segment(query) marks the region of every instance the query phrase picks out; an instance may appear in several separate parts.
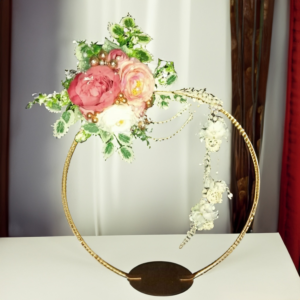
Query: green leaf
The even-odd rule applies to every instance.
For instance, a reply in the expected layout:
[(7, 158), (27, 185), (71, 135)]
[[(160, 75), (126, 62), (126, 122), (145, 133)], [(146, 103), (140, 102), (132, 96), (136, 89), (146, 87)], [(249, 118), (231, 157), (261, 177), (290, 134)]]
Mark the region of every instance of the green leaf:
[(133, 151), (132, 148), (125, 146), (123, 146), (119, 148), (118, 152), (121, 157), (124, 161), (131, 162), (133, 161), (134, 157)]
[(68, 129), (68, 127), (65, 122), (61, 119), (59, 119), (59, 120), (55, 122), (53, 126), (54, 128), (53, 133), (54, 137), (60, 138), (67, 133)]
[(85, 60), (79, 60), (77, 66), (77, 68), (81, 71), (85, 71), (89, 69), (90, 67), (89, 59)]
[(76, 136), (75, 137), (75, 141), (79, 143), (83, 143), (84, 142), (90, 137), (91, 137), (91, 134), (88, 133), (83, 130), (79, 132), (78, 132)]
[(73, 105), (72, 108), (74, 111), (74, 123), (78, 122), (77, 121), (82, 119), (83, 117), (82, 113), (80, 111), (79, 107), (77, 105)]
[(68, 90), (63, 90), (60, 95), (61, 97), (60, 99), (62, 107), (63, 106), (65, 106), (71, 103), (68, 92), (66, 91)]
[(152, 39), (149, 35), (145, 34), (138, 34), (140, 35), (136, 35), (139, 44), (144, 45), (148, 44)]
[(156, 83), (163, 86), (172, 84), (177, 78), (178, 77), (174, 67), (174, 62), (170, 61), (166, 61), (159, 59), (158, 62), (158, 64), (154, 72), (154, 76)]
[(93, 52), (93, 56), (94, 55), (100, 54), (99, 53), (101, 49), (101, 45), (94, 43), (92, 43), (91, 46), (90, 46)]
[(118, 141), (121, 143), (119, 144), (126, 145), (130, 145), (132, 143), (132, 139), (131, 136), (123, 134), (124, 133), (120, 133), (117, 135)]
[(182, 95), (174, 94), (174, 99), (175, 101), (179, 101), (181, 103), (186, 103), (187, 102), (187, 98), (183, 97)]
[(163, 100), (167, 99), (171, 99), (169, 95), (162, 95), (164, 94), (160, 95), (160, 98)]
[(133, 55), (131, 56), (133, 56), (140, 60), (141, 62), (146, 63), (151, 62), (153, 59), (152, 60), (152, 56), (147, 50), (140, 48), (138, 49), (133, 50)]
[(35, 102), (30, 102), (26, 105), (25, 109), (31, 109), (34, 103)]
[(127, 28), (133, 28), (135, 26), (135, 22), (133, 18), (131, 16), (127, 16), (127, 17), (122, 18), (120, 23)]
[(62, 86), (66, 89), (68, 89), (70, 85), (71, 81), (72, 83), (73, 78), (69, 78), (71, 79), (67, 79), (63, 81), (62, 82)]
[(175, 83), (173, 82), (177, 79), (177, 75), (173, 75), (175, 74), (171, 75), (170, 78), (169, 76), (166, 82), (167, 85), (171, 85), (173, 83)]
[(58, 103), (51, 101), (47, 101), (49, 102), (45, 103), (45, 107), (51, 112), (56, 113), (60, 113), (62, 108)]
[(111, 35), (113, 38), (117, 38), (124, 35), (124, 27), (119, 25), (120, 24), (110, 24), (109, 27), (109, 31)]
[(160, 103), (160, 107), (164, 109), (165, 109), (169, 108), (169, 102), (165, 101), (161, 101)]
[(107, 52), (109, 52), (114, 49), (120, 49), (120, 48), (117, 44), (112, 42), (106, 38), (105, 37), (104, 45), (103, 43), (102, 49)]
[(68, 127), (74, 124), (74, 122), (75, 116), (73, 111), (71, 110), (67, 110), (69, 111), (65, 111), (62, 115), (62, 118), (65, 122)]
[(112, 134), (103, 130), (99, 129), (99, 133), (101, 140), (102, 138), (103, 143), (107, 143), (113, 136)]
[(99, 134), (100, 129), (99, 128), (96, 124), (92, 123), (86, 123), (88, 124), (84, 124), (82, 127), (87, 133), (97, 135), (95, 134)]
[(107, 159), (113, 154), (115, 146), (114, 145), (112, 142), (107, 142), (109, 143), (104, 144), (103, 155), (104, 153), (104, 157), (105, 161)]

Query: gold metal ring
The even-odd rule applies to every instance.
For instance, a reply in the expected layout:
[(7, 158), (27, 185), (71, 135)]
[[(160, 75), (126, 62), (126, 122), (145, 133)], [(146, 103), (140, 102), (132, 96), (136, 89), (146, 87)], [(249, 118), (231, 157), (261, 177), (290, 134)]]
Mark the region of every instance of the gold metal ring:
[[(255, 151), (247, 135), (241, 125), (236, 121), (234, 117), (221, 107), (216, 105), (215, 108), (225, 115), (232, 123), (243, 137), (246, 144), (248, 148), (254, 165), (255, 175), (255, 184), (254, 199), (252, 207), (249, 216), (245, 225), (242, 231), (239, 235), (235, 241), (228, 249), (228, 250), (212, 263), (200, 270), (194, 273), (188, 278), (184, 278), (181, 280), (191, 280), (202, 275), (213, 268), (229, 256), (242, 240), (249, 228), (254, 218), (257, 207), (259, 196), (260, 183), (259, 168), (258, 161), (256, 156)], [(118, 269), (111, 265), (101, 258), (89, 247), (80, 234), (74, 223), (69, 210), (67, 200), (67, 195), (66, 191), (67, 187), (67, 176), (71, 159), (75, 150), (77, 146), (77, 142), (74, 140), (70, 149), (69, 150), (64, 166), (62, 180), (62, 202), (65, 214), (72, 231), (86, 251), (105, 267), (119, 275), (128, 279), (139, 279), (137, 278), (130, 278), (129, 274)], [(203, 102), (207, 102), (199, 97), (198, 99)], [(190, 96), (182, 92), (183, 95)]]

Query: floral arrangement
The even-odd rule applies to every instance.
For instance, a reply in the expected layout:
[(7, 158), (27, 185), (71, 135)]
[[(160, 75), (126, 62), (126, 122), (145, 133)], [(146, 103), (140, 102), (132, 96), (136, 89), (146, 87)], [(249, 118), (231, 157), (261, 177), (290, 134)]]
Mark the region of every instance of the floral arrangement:
[[(129, 14), (120, 20), (120, 24), (108, 24), (108, 29), (112, 39), (105, 39), (103, 44), (76, 41), (75, 55), (78, 61), (76, 70), (65, 70), (66, 79), (62, 82), (63, 90), (59, 93), (55, 92), (51, 94), (33, 94), (34, 101), (28, 103), (26, 108), (30, 108), (35, 104), (44, 105), (51, 113), (61, 113), (60, 118), (53, 124), (53, 136), (59, 139), (66, 134), (71, 126), (78, 122), (80, 123), (80, 129), (75, 138), (76, 142), (81, 143), (86, 141), (92, 136), (100, 137), (103, 143), (103, 153), (104, 159), (108, 159), (114, 152), (118, 153), (122, 159), (128, 162), (132, 162), (134, 158), (133, 145), (133, 139), (139, 139), (146, 142), (150, 148), (150, 140), (157, 141), (167, 140), (179, 132), (192, 120), (193, 116), (188, 99), (192, 99), (200, 104), (209, 103), (211, 110), (207, 122), (201, 129), (199, 135), (201, 141), (205, 141), (206, 153), (204, 160), (204, 187), (200, 202), (192, 208), (190, 216), (191, 228), (181, 247), (195, 234), (196, 230), (208, 230), (214, 227), (213, 221), (219, 217), (214, 205), (222, 202), (223, 193), (227, 192), (229, 198), (233, 197), (224, 181), (216, 181), (211, 177), (210, 154), (219, 151), (223, 138), (227, 139), (228, 130), (224, 120), (219, 116), (216, 107), (223, 105), (220, 100), (205, 90), (185, 89), (174, 91), (169, 91), (165, 88), (169, 86), (178, 78), (173, 62), (159, 59), (155, 69), (151, 71), (149, 64), (153, 59), (153, 55), (145, 48), (152, 38), (141, 30), (136, 24), (134, 19)], [(152, 125), (170, 122), (181, 115), (188, 110), (188, 118), (180, 129), (171, 136), (164, 138), (155, 138), (150, 135)], [(169, 120), (157, 122), (151, 120), (147, 115), (147, 111), (154, 105), (166, 110), (172, 101), (182, 104), (182, 109)]]

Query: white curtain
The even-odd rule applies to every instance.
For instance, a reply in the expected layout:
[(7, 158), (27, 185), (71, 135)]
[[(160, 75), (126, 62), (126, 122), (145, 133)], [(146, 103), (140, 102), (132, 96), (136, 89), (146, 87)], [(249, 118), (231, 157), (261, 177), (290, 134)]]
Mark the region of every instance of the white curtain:
[[(190, 87), (201, 88), (206, 87), (208, 91), (222, 99), (226, 110), (231, 111), (231, 59), (229, 3), (223, 0), (183, 0), (146, 1), (134, 0), (94, 0), (78, 1), (14, 0), (13, 5), (13, 45), (10, 166), (10, 236), (67, 235), (71, 232), (65, 219), (60, 197), (62, 167), (69, 148), (78, 128), (72, 128), (64, 139), (57, 140), (52, 137), (52, 124), (60, 117), (37, 106), (28, 111), (24, 109), (33, 92), (51, 93), (62, 89), (60, 82), (64, 77), (64, 69), (76, 69), (76, 61), (73, 40), (102, 41), (108, 35), (107, 22), (117, 22), (129, 12), (144, 31), (154, 38), (147, 48), (154, 54), (156, 64), (158, 58), (174, 61), (179, 78), (173, 88)], [(123, 162), (116, 154), (107, 161), (103, 160), (100, 139), (95, 137), (77, 147), (70, 168), (68, 186), (69, 205), (74, 220), (80, 232), (84, 235), (161, 234), (185, 233), (189, 228), (188, 212), (200, 199), (202, 184), (204, 147), (197, 136), (201, 124), (205, 122), (208, 110), (205, 106), (200, 106), (193, 120), (184, 130), (169, 141), (157, 143), (152, 142), (150, 151), (141, 141), (134, 142), (135, 160), (131, 165)], [(230, 182), (230, 143), (223, 143), (221, 151), (213, 156), (213, 177)], [(217, 205), (220, 216), (211, 232), (224, 233), (229, 232), (230, 226), (228, 200), (224, 198), (222, 204)], [(161, 137), (169, 135), (178, 130), (188, 116), (184, 115), (169, 125), (158, 125), (153, 132), (153, 136)], [(151, 118), (158, 120), (167, 119), (180, 109), (175, 105), (167, 111), (152, 109)]]

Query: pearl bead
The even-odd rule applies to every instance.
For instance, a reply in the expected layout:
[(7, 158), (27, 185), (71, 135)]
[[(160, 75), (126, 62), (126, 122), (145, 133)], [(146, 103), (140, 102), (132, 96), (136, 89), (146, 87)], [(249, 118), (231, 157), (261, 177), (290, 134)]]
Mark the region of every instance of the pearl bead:
[(100, 65), (103, 65), (101, 66), (105, 65), (105, 61), (104, 60), (100, 60)]
[(123, 103), (127, 103), (127, 99), (125, 98), (123, 98), (122, 101)]
[(117, 100), (116, 99), (115, 104), (119, 105), (121, 103), (119, 102), (121, 101)]
[(92, 120), (93, 123), (97, 123), (98, 122), (98, 118), (96, 117), (95, 116)]
[(111, 60), (109, 66), (110, 64), (111, 68), (115, 69), (116, 67), (117, 69), (118, 64), (116, 60)]
[(99, 60), (96, 56), (92, 56), (94, 57), (91, 57), (90, 61), (90, 65), (93, 66), (91, 67), (99, 65)]
[(144, 129), (145, 127), (145, 126), (144, 122), (140, 121), (138, 122), (138, 126), (140, 129)]
[(119, 61), (121, 58), (121, 56), (116, 56), (116, 60)]
[(87, 112), (87, 118), (90, 119), (91, 119), (93, 115), (90, 111), (88, 114)]
[(121, 93), (119, 93), (118, 97), (121, 98), (123, 98), (125, 96)]
[(99, 59), (101, 60), (105, 60), (107, 56), (107, 52), (106, 52), (103, 50), (102, 49), (98, 55)]

